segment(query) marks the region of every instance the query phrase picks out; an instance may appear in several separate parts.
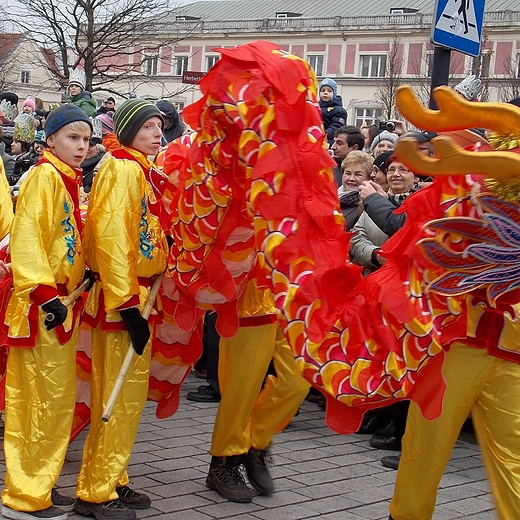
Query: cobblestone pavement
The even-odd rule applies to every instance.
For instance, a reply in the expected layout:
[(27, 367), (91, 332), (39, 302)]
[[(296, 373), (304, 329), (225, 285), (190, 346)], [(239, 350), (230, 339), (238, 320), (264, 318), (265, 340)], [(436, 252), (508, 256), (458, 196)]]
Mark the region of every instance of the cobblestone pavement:
[[(210, 457), (208, 452), (217, 404), (194, 403), (186, 400), (185, 393), (204, 383), (192, 374), (183, 386), (180, 407), (174, 416), (166, 420), (157, 420), (154, 415), (155, 405), (147, 404), (129, 468), (131, 487), (150, 494), (153, 507), (136, 513), (139, 519), (182, 520), (238, 519), (243, 520), (297, 520), (301, 519), (340, 520), (386, 520), (396, 472), (383, 467), (379, 462), (382, 456), (396, 453), (373, 449), (368, 445), (369, 436), (357, 435), (339, 436), (324, 425), (324, 412), (315, 404), (305, 401), (298, 415), (284, 432), (277, 435), (273, 444), (273, 461), (272, 474), (275, 479), (276, 492), (270, 497), (256, 496), (251, 504), (230, 503), (205, 486)], [(473, 436), (463, 433), (458, 441), (440, 487), (434, 520), (468, 519), (491, 520), (495, 517), (478, 447)], [(58, 486), (63, 494), (73, 495), (86, 431), (71, 444)], [(5, 471), (2, 457), (0, 469), (2, 484)], [(79, 515), (69, 514), (69, 518), (82, 519)]]

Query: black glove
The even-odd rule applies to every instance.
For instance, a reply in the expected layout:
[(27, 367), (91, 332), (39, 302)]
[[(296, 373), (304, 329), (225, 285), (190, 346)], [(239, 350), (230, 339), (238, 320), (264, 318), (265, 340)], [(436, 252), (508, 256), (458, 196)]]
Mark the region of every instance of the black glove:
[(127, 330), (131, 338), (133, 348), (138, 355), (142, 355), (145, 347), (150, 337), (150, 332), (147, 320), (141, 316), (138, 308), (132, 306), (132, 308), (121, 310), (120, 314), (125, 324)]
[(83, 281), (88, 280), (89, 280), (89, 284), (84, 291), (85, 292), (89, 292), (92, 287), (93, 286), (96, 279), (95, 275), (93, 274), (91, 270), (87, 269), (85, 269), (84, 278), (83, 276)]
[(167, 244), (168, 244), (170, 250), (172, 246), (173, 245), (174, 241), (173, 237), (170, 235), (166, 235)]
[(56, 298), (46, 303), (41, 306), (41, 307), (44, 312), (53, 316), (51, 320), (51, 316), (46, 316), (44, 323), (48, 332), (54, 328), (59, 325), (63, 324), (66, 318), (67, 314), (67, 307), (63, 305), (59, 299)]

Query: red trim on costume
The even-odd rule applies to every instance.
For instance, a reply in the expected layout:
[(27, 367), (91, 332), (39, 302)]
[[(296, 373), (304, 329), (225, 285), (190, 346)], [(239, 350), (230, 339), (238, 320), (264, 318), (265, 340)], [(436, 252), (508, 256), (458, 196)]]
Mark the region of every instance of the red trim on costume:
[[(59, 174), (64, 183), (66, 189), (73, 202), (73, 206), (72, 210), (77, 226), (78, 231), (82, 236), (83, 227), (83, 223), (80, 212), (79, 195), (79, 187), (82, 181), (82, 176), (81, 169), (79, 169), (69, 166), (76, 175), (75, 180), (60, 171), (52, 162), (45, 158), (41, 158), (36, 165), (42, 164), (44, 163), (51, 164)], [(60, 160), (60, 157), (55, 156)]]
[(30, 292), (30, 296), (34, 303), (35, 303), (39, 306), (43, 305), (48, 302), (53, 300), (58, 297), (58, 291), (54, 287), (46, 285), (39, 284)]
[(139, 296), (138, 295), (134, 295), (122, 305), (117, 308), (116, 310), (118, 311), (125, 310), (130, 308), (139, 306), (140, 302)]
[(166, 210), (162, 202), (164, 193), (169, 186), (174, 189), (169, 180), (168, 176), (159, 170), (153, 167), (147, 169), (132, 155), (127, 151), (123, 149), (112, 152), (112, 156), (117, 159), (124, 159), (133, 161), (139, 164), (144, 174), (146, 181), (151, 187), (155, 197), (155, 203), (148, 199), (148, 206), (151, 213), (158, 219), (162, 229), (167, 234), (171, 234), (171, 219)]
[[(99, 298), (97, 308), (97, 312), (95, 316), (84, 312), (82, 316), (82, 321), (90, 327), (95, 328), (101, 325), (101, 330), (109, 332), (117, 332), (126, 330), (125, 324), (122, 320), (114, 321), (109, 321), (107, 318), (107, 314), (104, 303), (104, 292), (102, 288), (99, 292)], [(163, 311), (157, 308), (158, 297), (154, 302), (153, 308), (156, 312), (156, 314), (151, 314), (147, 321), (150, 324), (159, 324), (163, 322)], [(149, 287), (153, 284), (154, 278), (138, 277), (138, 282), (140, 286)], [(131, 301), (137, 300), (137, 304), (126, 307), (118, 307), (117, 311), (134, 306), (138, 306), (140, 302), (139, 296), (134, 295), (123, 305), (127, 305)], [(99, 274), (95, 273), (98, 280), (100, 281)]]
[(269, 314), (267, 315), (255, 316), (239, 318), (239, 327), (256, 327), (275, 323), (277, 322), (277, 318), (275, 314)]

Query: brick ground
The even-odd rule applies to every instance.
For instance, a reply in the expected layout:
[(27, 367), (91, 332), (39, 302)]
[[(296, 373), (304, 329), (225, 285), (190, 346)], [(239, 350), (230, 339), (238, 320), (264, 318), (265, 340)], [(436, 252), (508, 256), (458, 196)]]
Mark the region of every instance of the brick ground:
[[(129, 468), (131, 486), (150, 495), (153, 501), (150, 509), (136, 513), (138, 518), (160, 520), (210, 520), (214, 519), (267, 520), (376, 520), (388, 518), (388, 506), (392, 493), (396, 472), (385, 468), (379, 462), (381, 457), (392, 453), (370, 448), (367, 436), (357, 435), (342, 436), (335, 434), (324, 425), (323, 412), (315, 404), (304, 402), (300, 411), (287, 430), (276, 437), (273, 448), (273, 474), (277, 491), (270, 497), (256, 496), (251, 504), (230, 503), (204, 485), (210, 458), (208, 451), (217, 404), (203, 404), (186, 401), (185, 394), (204, 382), (191, 374), (183, 387), (180, 410), (170, 419), (160, 421), (155, 418), (153, 404), (147, 404)], [(473, 436), (463, 434), (457, 444), (439, 490), (434, 520), (471, 519), (490, 520), (495, 518), (478, 447)], [(79, 468), (85, 431), (71, 444), (58, 485), (63, 493), (73, 495), (75, 481)], [(5, 469), (2, 458), (0, 462), (0, 478), (3, 484)], [(69, 518), (82, 519), (80, 515), (70, 514)]]

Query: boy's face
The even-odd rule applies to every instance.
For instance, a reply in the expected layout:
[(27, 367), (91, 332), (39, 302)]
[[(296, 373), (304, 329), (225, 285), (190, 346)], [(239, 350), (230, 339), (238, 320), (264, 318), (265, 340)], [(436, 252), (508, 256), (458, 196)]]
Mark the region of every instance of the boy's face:
[(145, 155), (150, 156), (156, 155), (161, 145), (162, 131), (162, 120), (157, 116), (153, 116), (145, 121), (135, 135), (131, 143), (131, 148), (139, 151)]
[(21, 154), (22, 152), (23, 151), (21, 142), (17, 140), (13, 140), (11, 146), (11, 150), (12, 154), (17, 155)]
[(320, 90), (320, 99), (325, 102), (332, 100), (334, 96), (334, 92), (331, 87), (327, 86), (323, 86)]
[(69, 91), (72, 96), (74, 96), (80, 93), (82, 90), (80, 86), (75, 84), (71, 84), (70, 86), (69, 84)]
[(66, 125), (46, 138), (47, 145), (52, 152), (64, 162), (73, 167), (78, 168), (84, 160), (88, 151), (91, 134), (91, 129), (87, 126), (80, 129), (72, 129), (70, 125)]

